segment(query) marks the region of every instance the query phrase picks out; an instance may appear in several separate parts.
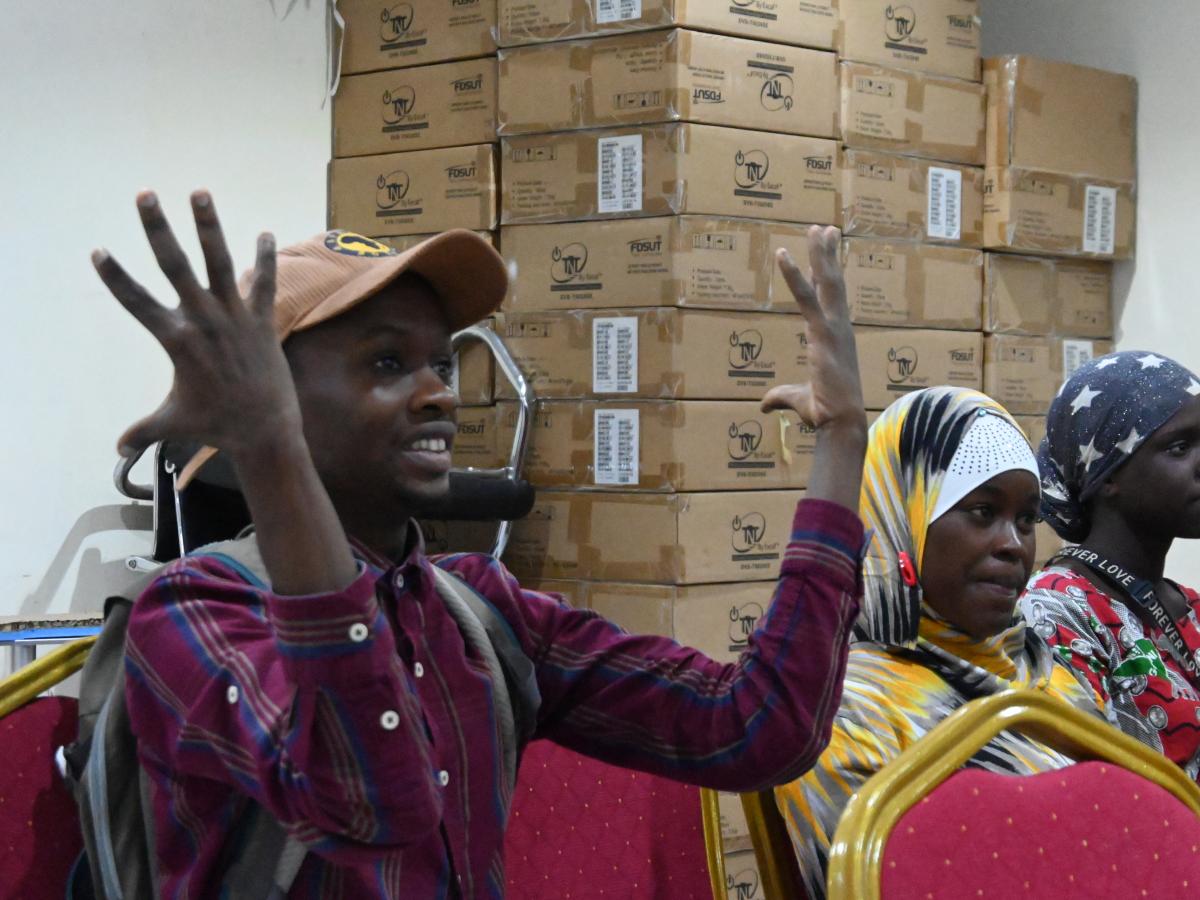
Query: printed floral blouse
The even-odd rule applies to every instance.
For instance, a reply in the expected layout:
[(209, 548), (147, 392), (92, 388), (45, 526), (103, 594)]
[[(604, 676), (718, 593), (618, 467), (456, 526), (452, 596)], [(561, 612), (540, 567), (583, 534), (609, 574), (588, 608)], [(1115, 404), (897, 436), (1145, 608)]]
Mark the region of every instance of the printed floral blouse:
[[(1172, 654), (1164, 634), (1157, 628), (1147, 628), (1128, 606), (1071, 569), (1055, 565), (1033, 575), (1019, 603), (1026, 619), (1072, 669), (1104, 699), (1106, 715), (1112, 725), (1159, 751), (1182, 767), (1193, 780), (1200, 780), (1200, 684), (1192, 683)], [(1187, 617), (1176, 623), (1190, 653), (1200, 663), (1200, 594), (1188, 588), (1179, 587), (1189, 606)]]

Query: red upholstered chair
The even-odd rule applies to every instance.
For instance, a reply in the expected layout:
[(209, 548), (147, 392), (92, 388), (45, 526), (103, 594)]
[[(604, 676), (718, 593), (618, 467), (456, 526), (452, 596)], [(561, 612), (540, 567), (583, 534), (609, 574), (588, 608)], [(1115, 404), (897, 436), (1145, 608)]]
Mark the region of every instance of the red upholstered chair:
[(37, 696), (79, 668), (94, 639), (88, 639), (58, 649), (0, 682), (0, 897), (27, 900), (61, 900), (69, 896), (71, 875), (83, 849), (76, 805), (57, 770), (54, 758), (57, 749), (76, 739), (78, 702), (73, 698)]
[[(509, 900), (594, 900), (598, 898), (650, 900), (709, 900), (714, 897), (700, 790), (658, 777), (611, 766), (578, 754), (547, 741), (536, 741), (527, 748), (522, 763), (506, 837), (505, 851)], [(724, 900), (724, 885), (718, 897)]]
[[(957, 711), (868, 782), (849, 803), (830, 846), (828, 897), (861, 900), (939, 900), (943, 898), (1086, 897), (1179, 898), (1200, 892), (1200, 790), (1175, 764), (1097, 719), (1036, 691), (1020, 690), (976, 700)], [(961, 766), (1001, 730), (1019, 731), (1081, 762), (1060, 770), (1019, 778)]]

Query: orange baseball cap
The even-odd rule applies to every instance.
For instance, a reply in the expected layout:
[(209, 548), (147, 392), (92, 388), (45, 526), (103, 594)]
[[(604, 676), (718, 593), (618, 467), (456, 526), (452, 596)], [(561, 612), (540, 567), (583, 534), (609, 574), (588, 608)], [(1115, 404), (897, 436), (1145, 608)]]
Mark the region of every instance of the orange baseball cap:
[[(468, 327), (498, 309), (507, 292), (508, 280), (503, 260), (488, 241), (470, 230), (454, 229), (437, 235), (401, 252), (379, 241), (348, 231), (333, 230), (277, 251), (276, 293), (274, 303), (274, 326), (281, 343), (295, 332), (310, 328), (346, 312), (408, 272), (420, 275), (429, 283), (443, 308), (452, 332)], [(218, 450), (207, 446), (196, 453), (179, 473), (177, 487), (182, 490)], [(248, 292), (252, 271), (242, 275), (240, 286), (244, 294)]]

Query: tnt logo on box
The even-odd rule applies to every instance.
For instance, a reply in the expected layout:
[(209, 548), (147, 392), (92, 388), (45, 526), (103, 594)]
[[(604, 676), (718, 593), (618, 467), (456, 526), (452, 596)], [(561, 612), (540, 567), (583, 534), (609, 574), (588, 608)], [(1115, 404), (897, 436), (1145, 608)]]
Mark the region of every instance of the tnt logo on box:
[(732, 368), (739, 370), (747, 368), (756, 362), (761, 354), (763, 347), (763, 335), (757, 330), (751, 328), (741, 332), (731, 332), (729, 339), (730, 348), (729, 357), (729, 363)]
[[(779, 560), (779, 541), (766, 542), (767, 528), (767, 520), (761, 512), (751, 511), (736, 516), (732, 519), (730, 537), (732, 553), (731, 560), (737, 562), (757, 562)], [(751, 566), (748, 568), (766, 568), (766, 566)]]
[(918, 355), (916, 349), (910, 346), (897, 347), (889, 348), (887, 356), (888, 361), (887, 370), (887, 376), (892, 385), (903, 385), (907, 383), (916, 371), (918, 363)]
[(382, 96), (382, 118), (384, 125), (392, 125), (399, 124), (413, 112), (416, 104), (416, 95), (414, 89), (410, 86), (404, 85), (389, 90), (385, 90)]
[(729, 611), (730, 626), (728, 630), (729, 646), (730, 651), (740, 652), (747, 646), (748, 638), (754, 631), (764, 612), (762, 606), (754, 601), (738, 606), (732, 606)]
[(735, 155), (735, 183), (741, 188), (752, 188), (761, 184), (769, 172), (770, 162), (768, 155), (764, 152), (759, 150), (743, 151), (739, 150)]
[(551, 279), (558, 284), (562, 284), (579, 279), (585, 270), (588, 258), (588, 250), (584, 244), (576, 242), (561, 247), (555, 246), (551, 252)]
[(383, 8), (380, 13), (380, 38), (385, 43), (391, 43), (403, 37), (411, 30), (414, 20), (414, 11), (412, 6), (406, 3), (402, 3), (388, 8)]
[(729, 436), (728, 451), (730, 459), (736, 462), (741, 462), (747, 460), (758, 450), (762, 440), (762, 427), (759, 422), (751, 420), (741, 423), (731, 423), (729, 430)]
[(390, 210), (397, 206), (407, 195), (410, 185), (409, 175), (404, 170), (396, 170), (389, 173), (379, 175), (376, 181), (376, 205), (379, 210)]
[(790, 76), (780, 73), (770, 78), (764, 83), (760, 93), (760, 101), (763, 107), (769, 111), (790, 111), (793, 107), (793, 82)]
[(885, 20), (885, 33), (889, 41), (898, 42), (906, 41), (914, 34), (917, 24), (917, 20), (915, 12), (911, 6), (889, 6), (884, 10)]

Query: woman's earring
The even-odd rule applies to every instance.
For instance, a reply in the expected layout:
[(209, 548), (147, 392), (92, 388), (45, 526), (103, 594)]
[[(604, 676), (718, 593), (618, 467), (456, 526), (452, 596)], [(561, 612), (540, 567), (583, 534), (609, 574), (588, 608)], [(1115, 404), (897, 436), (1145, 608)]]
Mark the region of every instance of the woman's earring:
[(903, 582), (910, 587), (916, 587), (918, 582), (915, 570), (911, 558), (907, 552), (899, 552), (899, 567)]

